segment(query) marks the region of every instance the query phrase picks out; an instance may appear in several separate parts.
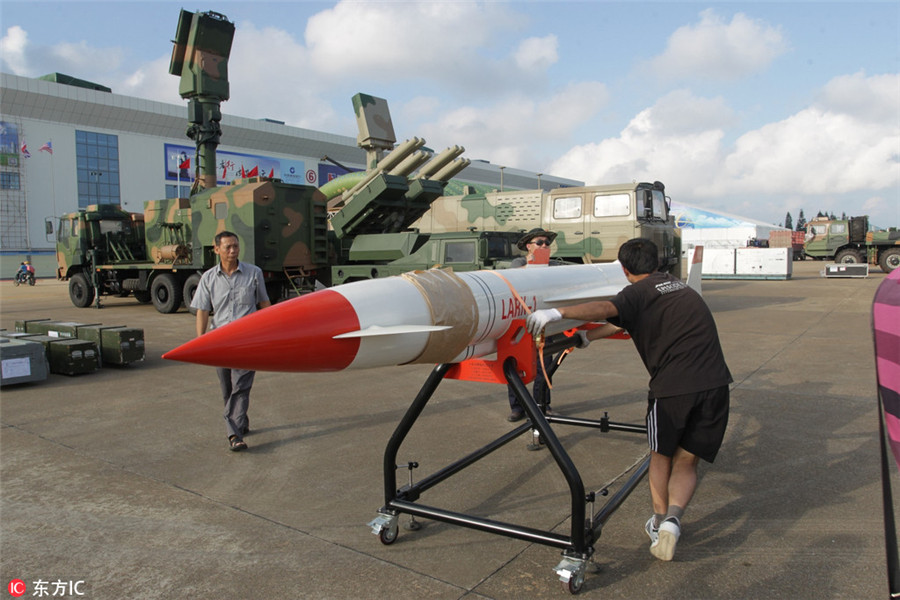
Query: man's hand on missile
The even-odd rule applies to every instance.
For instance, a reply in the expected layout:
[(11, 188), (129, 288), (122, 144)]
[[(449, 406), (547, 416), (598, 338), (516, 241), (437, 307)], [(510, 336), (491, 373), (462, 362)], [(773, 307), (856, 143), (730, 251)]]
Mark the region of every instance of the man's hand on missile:
[(561, 320), (562, 316), (559, 310), (555, 309), (543, 309), (534, 312), (527, 316), (526, 323), (527, 330), (534, 336), (541, 335), (547, 324), (556, 321)]

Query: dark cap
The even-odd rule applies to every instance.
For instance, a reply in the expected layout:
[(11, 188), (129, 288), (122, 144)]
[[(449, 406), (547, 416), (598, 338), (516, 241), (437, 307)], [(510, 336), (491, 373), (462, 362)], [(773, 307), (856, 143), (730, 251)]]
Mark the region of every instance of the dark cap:
[(526, 245), (533, 239), (537, 237), (545, 237), (552, 243), (557, 236), (557, 233), (548, 231), (541, 228), (534, 228), (522, 236), (517, 242), (517, 247), (521, 250), (526, 250)]

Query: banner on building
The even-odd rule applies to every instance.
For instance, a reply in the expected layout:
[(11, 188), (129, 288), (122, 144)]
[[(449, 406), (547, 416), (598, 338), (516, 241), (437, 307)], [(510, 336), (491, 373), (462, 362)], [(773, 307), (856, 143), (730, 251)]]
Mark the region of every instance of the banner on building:
[[(306, 171), (304, 161), (283, 160), (257, 155), (216, 150), (216, 169), (217, 185), (228, 185), (236, 178), (261, 176), (280, 179), (288, 183), (311, 185), (317, 185), (317, 179), (314, 175), (311, 182)], [(165, 179), (169, 181), (192, 181), (195, 173), (194, 162), (195, 148), (188, 145), (164, 144)]]

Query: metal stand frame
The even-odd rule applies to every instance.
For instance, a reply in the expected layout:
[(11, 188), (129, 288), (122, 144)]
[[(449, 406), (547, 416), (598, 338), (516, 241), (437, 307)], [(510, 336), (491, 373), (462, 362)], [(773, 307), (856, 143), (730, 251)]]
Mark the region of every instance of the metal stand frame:
[[(588, 562), (594, 552), (593, 545), (599, 537), (604, 525), (635, 488), (647, 472), (650, 458), (645, 458), (622, 486), (596, 513), (587, 515), (586, 505), (593, 507), (598, 492), (586, 493), (580, 475), (549, 423), (596, 428), (602, 432), (621, 431), (646, 434), (646, 426), (611, 422), (606, 414), (600, 421), (544, 414), (544, 407), (539, 406), (518, 374), (516, 359), (510, 356), (503, 363), (504, 374), (530, 421), (517, 427), (488, 444), (415, 483), (412, 479), (412, 470), (419, 465), (413, 462), (398, 466), (397, 457), (401, 445), (452, 365), (442, 364), (435, 367), (396, 428), (385, 449), (383, 465), (385, 503), (369, 526), (384, 544), (391, 544), (397, 539), (399, 514), (411, 514), (414, 524), (416, 516), (563, 549), (563, 560), (555, 569), (564, 586), (571, 594), (580, 591)], [(569, 486), (571, 503), (571, 531), (566, 535), (455, 512), (418, 503), (421, 494), (532, 429), (537, 442), (547, 447)], [(544, 350), (554, 352), (574, 345), (575, 339), (557, 336), (549, 340)], [(408, 467), (410, 474), (409, 484), (397, 488), (397, 470)], [(598, 495), (607, 496), (608, 490), (602, 489)]]

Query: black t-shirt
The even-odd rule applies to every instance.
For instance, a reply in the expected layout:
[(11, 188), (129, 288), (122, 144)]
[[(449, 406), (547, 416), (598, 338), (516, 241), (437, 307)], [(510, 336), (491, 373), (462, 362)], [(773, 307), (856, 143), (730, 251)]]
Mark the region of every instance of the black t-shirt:
[(650, 375), (650, 390), (656, 398), (692, 393), (716, 388), (731, 383), (732, 378), (724, 358), (713, 317), (702, 297), (682, 281), (668, 274), (657, 272), (625, 288), (610, 301), (616, 306), (619, 315), (608, 320), (628, 331)]

